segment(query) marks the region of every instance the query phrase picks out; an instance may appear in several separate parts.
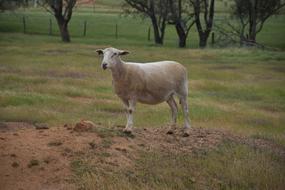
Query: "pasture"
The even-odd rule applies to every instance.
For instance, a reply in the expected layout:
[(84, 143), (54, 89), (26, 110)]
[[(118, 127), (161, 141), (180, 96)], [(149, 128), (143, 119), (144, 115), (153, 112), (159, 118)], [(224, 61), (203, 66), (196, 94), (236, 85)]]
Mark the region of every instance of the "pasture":
[[(195, 30), (189, 40), (189, 49), (176, 49), (176, 37), (172, 26), (168, 27), (165, 46), (158, 47), (147, 41), (148, 20), (142, 21), (132, 18), (118, 17), (116, 7), (111, 14), (108, 2), (100, 4), (101, 13), (90, 13), (92, 9), (82, 10), (75, 14), (70, 26), (72, 44), (65, 44), (60, 42), (55, 24), (52, 36), (47, 35), (49, 16), (37, 10), (21, 12), (17, 15), (9, 13), (0, 14), (0, 123), (13, 122), (23, 122), (31, 124), (45, 123), (54, 128), (71, 125), (83, 119), (92, 121), (100, 126), (94, 133), (74, 135), (61, 131), (63, 140), (70, 134), (79, 143), (86, 143), (86, 148), (73, 153), (68, 159), (71, 172), (70, 183), (75, 184), (77, 189), (215, 189), (284, 189), (285, 185), (285, 79), (284, 26), (284, 15), (272, 19), (258, 37), (267, 45), (282, 49), (278, 51), (270, 51), (251, 48), (208, 48), (204, 50), (197, 49), (197, 40)], [(192, 124), (194, 132), (188, 139), (178, 135), (170, 136), (165, 134), (164, 130), (170, 121), (170, 110), (166, 103), (153, 106), (138, 104), (134, 117), (135, 137), (124, 136), (117, 127), (125, 124), (126, 120), (123, 105), (113, 92), (111, 73), (100, 68), (100, 59), (94, 50), (111, 46), (132, 52), (122, 60), (142, 62), (165, 60), (174, 60), (180, 62), (187, 68), (189, 77), (189, 95), (188, 99)], [(81, 37), (81, 24), (84, 19), (95, 25), (88, 31), (86, 37)], [(19, 131), (20, 138), (8, 132), (0, 134), (1, 140), (9, 143), (9, 139), (21, 138), (25, 131)], [(23, 13), (27, 16), (27, 34), (22, 34), (21, 21)], [(119, 38), (115, 39), (113, 31), (115, 23), (119, 23)], [(61, 138), (60, 133), (45, 132), (51, 137)], [(42, 172), (39, 165), (31, 169), (34, 174)], [(182, 127), (182, 114), (179, 108), (179, 127)], [(200, 148), (200, 142), (207, 140), (206, 147)], [(65, 146), (69, 141), (63, 141), (62, 150), (67, 153)], [(37, 132), (32, 132), (31, 140), (37, 137)], [(3, 151), (0, 160), (6, 158)], [(113, 162), (117, 156), (120, 163)], [(56, 148), (51, 146), (50, 140), (48, 149)], [(38, 21), (28, 23), (33, 18)], [(203, 139), (209, 135), (212, 139)], [(44, 141), (49, 136), (42, 136)]]

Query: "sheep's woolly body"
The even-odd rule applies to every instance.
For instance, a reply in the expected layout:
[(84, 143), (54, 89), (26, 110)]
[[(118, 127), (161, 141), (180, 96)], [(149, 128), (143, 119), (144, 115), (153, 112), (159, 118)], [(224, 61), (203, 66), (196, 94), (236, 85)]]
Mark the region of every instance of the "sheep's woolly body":
[(187, 73), (185, 68), (180, 64), (176, 62), (170, 61), (161, 61), (163, 62), (141, 63), (133, 63), (127, 62), (116, 66), (121, 67), (112, 71), (114, 80), (113, 82), (116, 94), (123, 100), (127, 100), (131, 98), (135, 98), (139, 102), (147, 104), (155, 104), (163, 102), (169, 99), (170, 96), (176, 94), (183, 94), (187, 95)]

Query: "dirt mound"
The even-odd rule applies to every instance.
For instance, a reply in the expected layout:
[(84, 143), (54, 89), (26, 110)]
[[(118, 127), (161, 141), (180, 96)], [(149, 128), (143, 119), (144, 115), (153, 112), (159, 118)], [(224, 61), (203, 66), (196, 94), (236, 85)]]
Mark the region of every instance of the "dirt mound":
[(74, 131), (79, 132), (86, 132), (91, 130), (97, 127), (96, 126), (92, 121), (84, 120), (79, 121), (81, 122), (76, 123), (74, 128), (73, 129)]
[[(109, 128), (87, 121), (81, 121), (74, 126), (66, 124), (67, 125), (56, 127), (51, 127), (47, 129), (36, 129), (33, 125), (25, 123), (1, 123), (0, 128), (0, 183), (1, 189), (27, 189), (31, 190), (36, 189), (55, 189), (59, 190), (68, 189), (76, 189), (76, 185), (73, 182), (73, 174), (71, 170), (71, 164), (74, 159), (79, 156), (92, 156), (92, 160), (98, 164), (106, 164), (109, 166), (120, 167), (120, 163), (124, 163), (124, 167), (131, 166), (136, 158), (138, 152), (142, 151), (152, 151), (159, 148), (159, 151), (182, 152), (190, 153), (196, 151), (215, 148), (221, 143), (228, 140), (252, 144), (258, 146), (261, 142), (264, 147), (273, 147), (281, 153), (280, 149), (272, 144), (260, 140), (256, 141), (235, 136), (225, 131), (211, 129), (197, 128), (191, 129), (189, 137), (182, 137), (183, 133), (182, 129), (176, 128), (171, 136), (167, 134), (167, 127), (141, 129), (143, 128), (135, 128), (133, 135), (128, 135), (123, 132), (121, 126)], [(93, 152), (93, 154), (88, 154), (88, 152)]]

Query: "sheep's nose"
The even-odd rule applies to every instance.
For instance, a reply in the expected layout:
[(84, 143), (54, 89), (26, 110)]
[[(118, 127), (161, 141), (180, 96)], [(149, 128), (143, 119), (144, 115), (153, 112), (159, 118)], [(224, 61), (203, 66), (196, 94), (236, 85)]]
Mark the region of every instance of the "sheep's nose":
[(107, 69), (107, 65), (108, 64), (104, 63), (103, 62), (102, 67), (104, 70)]

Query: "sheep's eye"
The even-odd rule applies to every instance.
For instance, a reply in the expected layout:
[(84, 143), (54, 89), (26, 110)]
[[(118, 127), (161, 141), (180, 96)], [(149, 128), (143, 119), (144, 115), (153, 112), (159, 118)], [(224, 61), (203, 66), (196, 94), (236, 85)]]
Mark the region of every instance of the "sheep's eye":
[(117, 55), (117, 53), (115, 53), (110, 57), (113, 57)]

